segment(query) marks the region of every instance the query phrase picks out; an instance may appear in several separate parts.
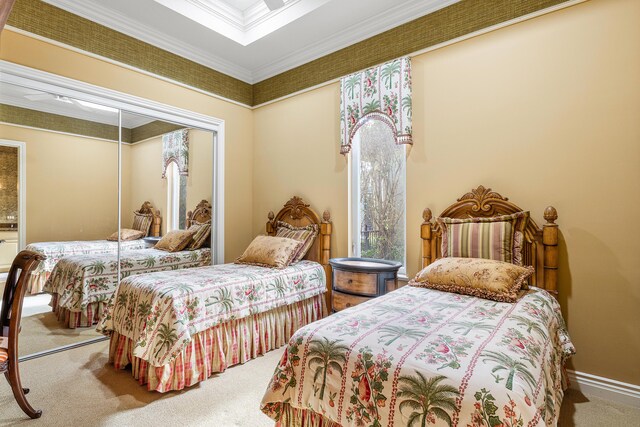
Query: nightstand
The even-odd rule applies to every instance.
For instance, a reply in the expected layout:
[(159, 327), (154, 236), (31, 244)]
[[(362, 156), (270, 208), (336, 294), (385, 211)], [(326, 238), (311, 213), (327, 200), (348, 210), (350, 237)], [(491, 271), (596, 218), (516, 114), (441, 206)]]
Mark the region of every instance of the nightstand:
[(153, 248), (156, 244), (158, 242), (162, 239), (161, 238), (160, 236), (146, 236), (148, 237), (144, 237), (143, 240), (148, 248)]
[(351, 258), (334, 258), (329, 260), (332, 270), (332, 310), (336, 312), (356, 305), (391, 291), (397, 289), (397, 274), (402, 264), (398, 262), (379, 259), (349, 257)]

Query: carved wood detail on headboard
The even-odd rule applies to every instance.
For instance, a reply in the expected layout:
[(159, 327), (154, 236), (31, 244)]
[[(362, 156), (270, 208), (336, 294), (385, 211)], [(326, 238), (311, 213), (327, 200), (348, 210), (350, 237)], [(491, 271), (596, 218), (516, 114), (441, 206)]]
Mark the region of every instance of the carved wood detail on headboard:
[(206, 200), (201, 200), (193, 211), (188, 211), (186, 219), (186, 228), (188, 228), (195, 223), (205, 223), (212, 220), (212, 205)]
[[(555, 207), (549, 206), (544, 210), (544, 218), (546, 222), (541, 229), (531, 217), (524, 232), (523, 253), (523, 264), (534, 266), (535, 272), (530, 281), (531, 285), (544, 289), (557, 296), (558, 242), (558, 225), (554, 223), (558, 216)], [(483, 186), (479, 186), (459, 198), (441, 213), (440, 217), (458, 218), (487, 217), (512, 214), (523, 210), (503, 196)], [(442, 231), (437, 223), (432, 220), (432, 211), (427, 207), (423, 212), (423, 222), (421, 228), (422, 250), (422, 268), (441, 257), (441, 237)]]
[(283, 221), (297, 227), (301, 227), (312, 224), (317, 224), (319, 227), (319, 233), (314, 243), (305, 257), (306, 259), (320, 263), (324, 267), (327, 284), (327, 291), (326, 295), (327, 307), (330, 307), (331, 295), (331, 268), (329, 261), (331, 254), (331, 242), (332, 226), (330, 214), (328, 210), (323, 211), (322, 219), (301, 197), (295, 196), (285, 203), (283, 208), (275, 215), (272, 210), (268, 214), (268, 220), (266, 224), (266, 231), (268, 235), (275, 236), (277, 229), (277, 221)]

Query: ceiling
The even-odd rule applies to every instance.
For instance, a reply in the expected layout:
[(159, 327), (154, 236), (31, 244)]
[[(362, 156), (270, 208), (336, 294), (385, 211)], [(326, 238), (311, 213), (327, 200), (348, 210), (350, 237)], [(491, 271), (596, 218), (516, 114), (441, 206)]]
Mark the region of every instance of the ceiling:
[(459, 1), (455, 0), (284, 0), (284, 7), (271, 11), (262, 0), (111, 0), (43, 0), (48, 3), (231, 76), (252, 84), (313, 60)]
[[(63, 97), (32, 89), (6, 83), (0, 81), (0, 104), (4, 104), (63, 116), (116, 126), (118, 125), (118, 115), (117, 110), (80, 100)], [(152, 117), (137, 115), (123, 111), (122, 123), (125, 128), (135, 128), (154, 121)]]

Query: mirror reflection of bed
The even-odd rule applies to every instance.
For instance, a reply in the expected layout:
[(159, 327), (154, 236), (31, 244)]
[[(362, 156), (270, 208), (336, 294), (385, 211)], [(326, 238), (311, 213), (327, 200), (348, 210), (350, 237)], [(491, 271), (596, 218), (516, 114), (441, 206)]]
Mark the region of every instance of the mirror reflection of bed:
[[(147, 268), (137, 271), (127, 271), (125, 258), (118, 264), (118, 111), (95, 103), (74, 99), (2, 82), (0, 87), (1, 149), (18, 140), (29, 154), (26, 165), (28, 188), (18, 188), (18, 196), (25, 200), (26, 234), (23, 242), (15, 241), (16, 251), (20, 247), (43, 252), (49, 257), (30, 279), (29, 290), (25, 298), (19, 348), (20, 358), (32, 358), (40, 353), (105, 338), (86, 319), (86, 310), (81, 314), (63, 310), (52, 311), (52, 289), (46, 289), (45, 285), (57, 266), (73, 265), (75, 274), (93, 267), (94, 283), (105, 282), (111, 268), (117, 286), (117, 268), (120, 264), (122, 276), (153, 271), (149, 254), (159, 238), (170, 231), (188, 228), (194, 220), (188, 216), (207, 208), (210, 221), (211, 205), (196, 211), (201, 201), (210, 202), (212, 193), (212, 167), (213, 137), (212, 133), (126, 112), (122, 113), (122, 142), (121, 149), (122, 191), (120, 199), (121, 227), (125, 229), (140, 228), (140, 217), (148, 217), (149, 227), (140, 237), (125, 241), (121, 232), (120, 252), (123, 257), (138, 251), (138, 261), (147, 263)], [(166, 135), (177, 131), (183, 132), (189, 144), (185, 171), (179, 170), (177, 161), (165, 162), (163, 144)], [(209, 236), (196, 262), (184, 262), (178, 267), (166, 263), (156, 255), (155, 263), (169, 268), (186, 268), (211, 263), (211, 242)], [(4, 217), (19, 217), (20, 212), (5, 213), (7, 203), (0, 196), (0, 223)], [(0, 268), (0, 293), (7, 276)], [(101, 303), (109, 296), (103, 293)], [(199, 216), (198, 220), (205, 221), (207, 217)], [(111, 236), (116, 240), (106, 241)]]

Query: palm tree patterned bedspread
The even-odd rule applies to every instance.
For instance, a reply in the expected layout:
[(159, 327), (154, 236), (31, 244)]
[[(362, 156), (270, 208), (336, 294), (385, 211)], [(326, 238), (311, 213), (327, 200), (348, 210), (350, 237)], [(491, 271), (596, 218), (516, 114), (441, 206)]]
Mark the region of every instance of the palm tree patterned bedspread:
[[(26, 246), (25, 250), (33, 251), (46, 257), (46, 259), (38, 265), (34, 273), (51, 272), (60, 259), (67, 256), (80, 255), (93, 255), (116, 254), (118, 250), (118, 242), (103, 240), (97, 240), (93, 241), (77, 241), (47, 242), (33, 243)], [(147, 244), (141, 239), (128, 241), (121, 241), (121, 250), (125, 251), (145, 249)]]
[(326, 279), (323, 267), (318, 263), (306, 260), (291, 265), (284, 269), (277, 269), (237, 264), (224, 264), (185, 270), (155, 273), (131, 277), (122, 281), (109, 305), (107, 313), (98, 325), (98, 331), (107, 334), (114, 332), (133, 340), (133, 355), (157, 367), (172, 362), (189, 343), (194, 335), (223, 323), (265, 312), (326, 293)]
[[(117, 275), (118, 262), (116, 253), (105, 255), (80, 255), (64, 257), (58, 262), (44, 286), (44, 292), (58, 295), (58, 306), (76, 312), (82, 311), (90, 304), (100, 302), (108, 302), (118, 286)], [(211, 264), (211, 250), (207, 248), (191, 251), (169, 252), (153, 249), (136, 250), (122, 253), (120, 261), (121, 275), (123, 279), (130, 276), (160, 271), (173, 270), (199, 267)]]
[[(304, 420), (315, 419), (317, 425), (368, 426), (424, 426), (433, 424), (452, 426), (526, 426), (555, 425), (563, 396), (562, 371), (564, 361), (574, 353), (557, 301), (546, 291), (531, 290), (516, 303), (501, 303), (474, 297), (409, 286), (301, 328), (291, 339), (275, 371), (262, 402), (262, 411), (285, 426), (295, 425), (290, 414), (307, 415)], [(322, 414), (320, 421), (309, 414)]]

